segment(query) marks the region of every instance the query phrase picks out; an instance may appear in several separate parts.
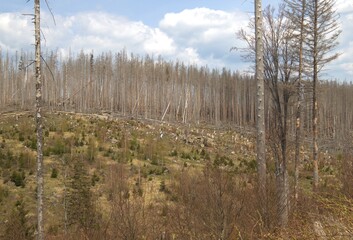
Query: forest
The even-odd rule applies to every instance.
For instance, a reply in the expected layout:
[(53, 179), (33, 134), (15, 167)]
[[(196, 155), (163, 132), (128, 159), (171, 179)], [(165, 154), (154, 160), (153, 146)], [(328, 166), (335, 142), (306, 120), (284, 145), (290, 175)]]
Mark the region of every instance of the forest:
[(255, 18), (249, 20), (249, 26), (237, 32), (236, 37), (246, 43), (248, 47), (232, 49), (242, 53), (244, 60), (253, 63), (252, 74), (226, 69), (214, 69), (207, 66), (188, 65), (178, 60), (166, 61), (162, 56), (138, 55), (126, 51), (98, 53), (81, 51), (62, 56), (59, 51), (40, 52), (39, 0), (35, 0), (35, 52), (21, 50), (13, 54), (0, 49), (0, 239), (223, 239), (353, 239), (353, 82), (325, 79), (324, 68), (340, 56), (335, 51), (340, 30), (333, 0), (286, 0), (276, 8), (269, 6), (262, 9), (261, 1), (255, 0)]
[[(105, 113), (115, 115), (192, 124), (209, 123), (217, 126), (232, 125), (244, 128), (254, 128), (256, 120), (255, 116), (256, 82), (253, 76), (230, 71), (226, 69), (211, 69), (207, 67), (187, 66), (179, 62), (165, 62), (162, 58), (154, 59), (148, 56), (142, 57), (132, 55), (128, 57), (126, 52), (115, 53), (104, 53), (95, 57), (91, 54), (80, 53), (65, 60), (53, 51), (43, 55), (45, 62), (43, 69), (43, 104), (50, 111), (64, 111), (84, 113)], [(33, 54), (21, 52), (14, 56), (3, 54), (0, 60), (0, 72), (2, 81), (0, 83), (0, 103), (2, 112), (33, 110), (35, 103), (35, 73), (32, 67), (25, 68), (34, 58)], [(319, 87), (319, 114), (320, 136), (324, 139), (336, 141), (345, 136), (353, 128), (352, 105), (353, 84), (346, 82), (321, 80)], [(310, 132), (311, 126), (311, 106), (310, 97), (312, 93), (312, 83), (307, 81), (304, 88), (303, 125), (305, 132)], [(294, 96), (290, 98), (288, 125), (294, 136), (296, 116), (296, 100)], [(265, 118), (266, 126), (270, 128), (272, 113), (272, 104), (270, 92), (265, 92)], [(295, 86), (292, 82), (290, 87), (294, 90)]]

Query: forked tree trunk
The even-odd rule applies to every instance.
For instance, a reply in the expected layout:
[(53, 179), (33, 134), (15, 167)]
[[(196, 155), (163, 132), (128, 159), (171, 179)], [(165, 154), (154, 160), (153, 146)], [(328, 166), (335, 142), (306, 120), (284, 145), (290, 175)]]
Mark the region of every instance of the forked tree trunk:
[(42, 114), (41, 110), (42, 100), (42, 92), (41, 69), (41, 47), (40, 24), (40, 0), (35, 0), (34, 2), (35, 14), (34, 18), (35, 28), (35, 65), (36, 87), (36, 112), (35, 116), (36, 126), (37, 148), (37, 240), (44, 240), (43, 213), (43, 189), (44, 185), (43, 176), (43, 154), (42, 150), (43, 144), (43, 139), (42, 128), (43, 130), (42, 121)]

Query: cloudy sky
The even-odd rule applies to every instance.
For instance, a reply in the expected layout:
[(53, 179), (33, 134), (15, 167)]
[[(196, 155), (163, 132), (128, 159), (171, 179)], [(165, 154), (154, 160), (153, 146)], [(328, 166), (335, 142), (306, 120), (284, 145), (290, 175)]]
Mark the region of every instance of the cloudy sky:
[[(241, 28), (246, 26), (253, 12), (253, 0), (147, 0), (143, 1), (127, 0), (47, 0), (55, 17), (55, 25), (43, 0), (42, 2), (42, 26), (45, 39), (43, 43), (43, 50), (58, 50), (64, 57), (69, 51), (78, 52), (82, 50), (89, 52), (99, 53), (103, 51), (117, 52), (125, 48), (129, 52), (133, 52), (142, 56), (149, 54), (155, 57), (160, 55), (166, 60), (176, 60), (219, 68), (225, 67), (234, 70), (249, 71), (249, 64), (242, 62), (239, 52), (229, 51), (232, 46), (243, 46), (235, 37), (235, 33)], [(0, 46), (3, 52), (7, 51), (12, 52), (31, 49), (33, 40), (33, 25), (30, 17), (22, 15), (33, 12), (33, 1), (21, 0), (0, 0)], [(348, 81), (353, 81), (353, 0), (337, 0), (337, 8), (341, 15), (340, 23), (343, 31), (340, 37), (340, 44), (338, 51), (342, 53), (339, 59), (330, 65), (324, 77), (329, 79), (336, 78)], [(276, 6), (280, 0), (263, 0), (263, 6), (270, 4)]]

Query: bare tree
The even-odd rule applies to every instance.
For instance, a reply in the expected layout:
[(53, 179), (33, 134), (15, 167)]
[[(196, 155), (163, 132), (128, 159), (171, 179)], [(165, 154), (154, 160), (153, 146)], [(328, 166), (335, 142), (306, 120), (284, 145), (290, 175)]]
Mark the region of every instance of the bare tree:
[(308, 23), (311, 31), (309, 31), (306, 39), (308, 60), (312, 65), (312, 88), (313, 93), (312, 98), (312, 124), (313, 156), (313, 187), (314, 191), (318, 188), (319, 180), (318, 153), (319, 153), (318, 142), (318, 94), (319, 74), (325, 65), (338, 57), (339, 53), (331, 53), (334, 48), (338, 45), (337, 39), (341, 32), (339, 28), (338, 20), (339, 16), (335, 11), (334, 7), (335, 1), (333, 0), (311, 0), (307, 2), (308, 18)]
[(304, 64), (303, 51), (305, 31), (308, 31), (305, 27), (306, 5), (306, 0), (294, 0), (296, 1), (285, 0), (286, 6), (287, 8), (286, 13), (287, 17), (291, 19), (294, 30), (297, 30), (297, 34), (293, 33), (293, 38), (294, 46), (298, 51), (298, 63), (297, 96), (296, 122), (295, 139), (295, 170), (294, 189), (295, 203), (299, 202), (298, 201), (299, 170), (300, 160), (300, 153), (302, 125), (302, 116), (304, 96), (304, 86), (303, 82), (304, 68)]
[[(274, 8), (267, 7), (264, 12), (263, 34), (262, 36), (264, 44), (263, 50), (264, 72), (264, 80), (270, 97), (268, 118), (269, 136), (269, 142), (274, 155), (276, 170), (278, 221), (279, 225), (284, 227), (287, 225), (289, 213), (289, 185), (287, 169), (288, 137), (291, 102), (290, 99), (294, 92), (294, 85), (296, 81), (292, 74), (295, 62), (295, 56), (291, 47), (292, 45), (293, 30), (290, 22), (285, 17), (284, 8), (282, 4), (276, 14)], [(247, 34), (243, 29), (239, 33), (239, 37), (247, 42), (248, 46), (247, 53), (249, 57), (256, 51), (256, 46), (252, 36)], [(253, 22), (250, 22), (250, 26), (253, 26)]]
[(44, 186), (43, 171), (43, 150), (42, 152), (43, 144), (43, 136), (42, 113), (42, 91), (41, 68), (41, 51), (40, 12), (40, 0), (34, 0), (35, 17), (34, 15), (35, 21), (34, 20), (35, 28), (35, 65), (36, 87), (36, 112), (35, 116), (36, 124), (37, 148), (37, 240), (44, 240), (43, 210), (43, 190)]
[(146, 207), (145, 197), (143, 194), (141, 189), (141, 197), (138, 193), (133, 194), (128, 183), (128, 177), (126, 176), (124, 166), (119, 164), (120, 165), (113, 165), (110, 170), (110, 178), (108, 181), (108, 188), (110, 192), (111, 202), (110, 225), (112, 237), (119, 239), (129, 240), (140, 239), (147, 236), (148, 232), (148, 226), (153, 224), (147, 220), (148, 210)]
[(267, 214), (266, 207), (266, 158), (265, 154), (266, 150), (265, 143), (265, 122), (264, 115), (265, 117), (264, 102), (264, 66), (263, 41), (262, 6), (262, 0), (255, 0), (255, 35), (256, 47), (255, 51), (256, 65), (256, 69), (255, 76), (257, 84), (257, 99), (256, 103), (257, 109), (257, 115), (256, 119), (257, 127), (257, 154), (258, 172), (259, 194), (261, 209), (262, 218), (265, 219)]
[(179, 198), (180, 205), (171, 206), (170, 210), (171, 212), (170, 217), (173, 223), (172, 229), (176, 233), (176, 237), (182, 239), (217, 239), (219, 240), (234, 239), (238, 234), (237, 224), (241, 222), (239, 217), (242, 210), (244, 201), (243, 197), (242, 187), (237, 185), (236, 181), (231, 174), (215, 166), (207, 165), (202, 173), (191, 173), (186, 170), (181, 173), (173, 183), (172, 189), (175, 191), (175, 196)]
[(292, 75), (295, 60), (291, 46), (292, 36), (292, 31), (289, 22), (285, 17), (283, 4), (280, 6), (276, 15), (274, 8), (269, 6), (265, 9), (264, 14), (265, 29), (264, 34), (264, 45), (265, 81), (271, 95), (272, 111), (272, 117), (269, 130), (271, 134), (270, 139), (275, 158), (277, 190), (277, 195), (278, 222), (280, 226), (284, 227), (288, 224), (289, 208), (289, 186), (287, 168), (288, 140), (290, 99), (295, 91), (293, 91), (296, 80)]

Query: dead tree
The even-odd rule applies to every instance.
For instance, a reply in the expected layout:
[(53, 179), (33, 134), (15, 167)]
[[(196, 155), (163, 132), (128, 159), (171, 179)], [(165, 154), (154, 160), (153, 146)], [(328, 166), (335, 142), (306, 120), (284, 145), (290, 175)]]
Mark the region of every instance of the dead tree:
[(307, 53), (307, 57), (312, 67), (311, 72), (313, 93), (312, 98), (312, 130), (313, 152), (313, 187), (314, 191), (318, 188), (319, 180), (318, 153), (319, 153), (318, 142), (318, 94), (319, 74), (325, 65), (338, 57), (339, 53), (331, 53), (334, 48), (338, 45), (337, 39), (341, 32), (339, 28), (338, 20), (339, 16), (335, 11), (334, 7), (335, 1), (333, 0), (310, 0), (307, 2), (308, 20), (308, 24), (311, 30), (306, 37)]
[(42, 152), (43, 144), (43, 136), (42, 113), (42, 91), (41, 68), (41, 51), (40, 12), (40, 0), (35, 0), (34, 2), (35, 16), (34, 14), (35, 34), (35, 65), (36, 87), (36, 111), (35, 118), (36, 126), (37, 148), (37, 240), (44, 240), (43, 212), (43, 190), (44, 186), (43, 173), (43, 150)]
[(298, 51), (298, 66), (297, 73), (298, 71), (297, 88), (297, 102), (296, 117), (295, 140), (295, 166), (294, 187), (295, 205), (298, 201), (299, 193), (298, 195), (299, 176), (300, 154), (301, 139), (302, 131), (302, 116), (304, 96), (304, 86), (303, 81), (304, 69), (304, 65), (303, 50), (305, 33), (307, 30), (305, 26), (306, 8), (306, 0), (285, 0), (286, 5), (287, 9), (286, 12), (286, 16), (292, 21), (294, 30), (298, 30), (298, 34), (293, 34), (293, 38), (294, 46)]
[[(279, 225), (284, 227), (287, 225), (289, 212), (289, 185), (287, 170), (287, 163), (289, 120), (291, 104), (290, 98), (293, 94), (294, 85), (297, 80), (292, 76), (295, 60), (291, 46), (292, 36), (293, 31), (290, 27), (290, 22), (285, 19), (283, 6), (280, 6), (277, 15), (273, 8), (267, 7), (264, 12), (262, 37), (264, 44), (263, 43), (264, 81), (269, 94), (271, 111), (269, 122), (269, 143), (273, 151), (276, 168), (277, 196), (278, 221)], [(245, 57), (247, 58), (256, 52), (256, 43), (251, 35), (247, 34), (243, 29), (239, 33), (239, 38), (247, 42), (248, 46)], [(255, 22), (250, 22), (249, 27), (253, 26)], [(257, 118), (260, 118), (258, 113)]]
[(256, 119), (257, 125), (257, 153), (258, 173), (259, 191), (259, 195), (261, 207), (262, 218), (265, 219), (267, 214), (266, 207), (266, 172), (265, 139), (265, 122), (264, 115), (265, 117), (264, 104), (264, 80), (263, 41), (262, 10), (262, 0), (255, 0), (255, 35), (256, 47), (255, 51), (256, 65), (256, 71), (255, 75), (257, 84), (257, 100), (256, 104), (257, 108), (257, 115)]
[(270, 143), (275, 156), (277, 200), (278, 222), (281, 227), (286, 227), (288, 222), (289, 210), (289, 186), (287, 164), (288, 166), (288, 147), (289, 117), (291, 104), (290, 100), (294, 93), (296, 80), (292, 75), (295, 59), (291, 42), (293, 37), (291, 23), (285, 17), (283, 4), (280, 6), (276, 14), (275, 8), (267, 7), (264, 12), (264, 22), (265, 27), (264, 34), (264, 48), (265, 82), (272, 100), (272, 119), (270, 125)]

